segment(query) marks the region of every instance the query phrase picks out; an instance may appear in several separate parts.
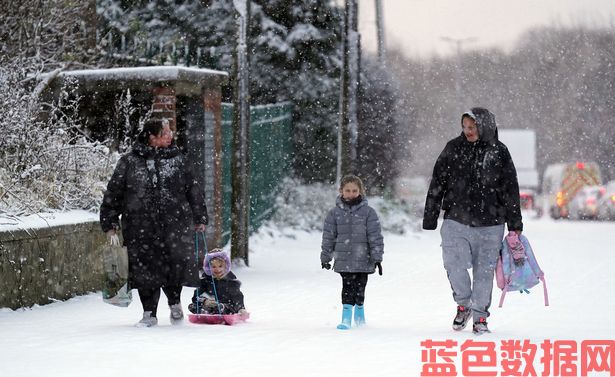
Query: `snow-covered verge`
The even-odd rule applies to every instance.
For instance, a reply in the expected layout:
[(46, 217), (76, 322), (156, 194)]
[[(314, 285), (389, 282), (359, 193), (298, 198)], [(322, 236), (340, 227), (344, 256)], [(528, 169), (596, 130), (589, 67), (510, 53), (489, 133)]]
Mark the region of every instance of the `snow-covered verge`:
[[(194, 374), (236, 377), (278, 375), (309, 376), (419, 376), (423, 367), (420, 342), (427, 339), (443, 341), (448, 339), (462, 343), (468, 340), (495, 342), (497, 348), (502, 340), (524, 340), (539, 345), (533, 365), (540, 376), (542, 369), (540, 344), (546, 340), (559, 341), (605, 340), (615, 340), (615, 329), (613, 325), (615, 276), (612, 272), (615, 259), (612, 246), (615, 242), (615, 223), (556, 221), (545, 218), (526, 221), (525, 231), (546, 274), (552, 306), (544, 308), (540, 286), (527, 295), (509, 293), (503, 308), (496, 308), (500, 293), (495, 289), (490, 326), (493, 333), (476, 338), (469, 329), (455, 334), (450, 327), (456, 309), (441, 261), (439, 232), (408, 231), (403, 235), (385, 233), (384, 276), (370, 275), (366, 296), (367, 327), (343, 331), (334, 329), (341, 316), (340, 294), (341, 280), (337, 274), (321, 269), (319, 259), (321, 233), (275, 227), (263, 228), (250, 238), (251, 266), (236, 269), (251, 317), (248, 323), (230, 327), (186, 324), (178, 327), (169, 325), (169, 311), (163, 300), (159, 310), (160, 325), (156, 328), (142, 329), (132, 326), (142, 316), (138, 297), (127, 310), (103, 304), (99, 293), (25, 310), (0, 309), (0, 375), (11, 377), (44, 375), (48, 377), (146, 375), (151, 377), (184, 376)], [(182, 298), (185, 307), (193, 292), (185, 287)], [(580, 353), (571, 356), (574, 364), (580, 366)], [(460, 356), (457, 356), (457, 375), (462, 376)], [(552, 362), (550, 375), (555, 375)], [(591, 375), (607, 376), (604, 372)]]

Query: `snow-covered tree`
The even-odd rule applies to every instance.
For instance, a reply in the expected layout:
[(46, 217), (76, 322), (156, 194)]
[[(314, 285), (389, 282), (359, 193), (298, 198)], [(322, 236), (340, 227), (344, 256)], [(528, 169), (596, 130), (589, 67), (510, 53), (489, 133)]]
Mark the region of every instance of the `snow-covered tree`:
[(357, 171), (363, 179), (367, 187), (372, 194), (382, 193), (392, 187), (393, 183), (405, 161), (409, 152), (407, 145), (409, 125), (408, 120), (399, 118), (397, 109), (405, 109), (407, 105), (404, 100), (395, 94), (399, 91), (394, 78), (386, 68), (378, 64), (374, 56), (363, 60), (363, 71), (359, 96), (358, 117), (360, 130), (358, 144), (358, 152)]
[(295, 170), (298, 176), (308, 182), (319, 181), (333, 181), (335, 177), (339, 99), (341, 10), (331, 1), (323, 0), (288, 0), (266, 1), (254, 1), (252, 36), (252, 82), (251, 93), (253, 98), (262, 103), (289, 100), (294, 103), (295, 153)]
[(615, 35), (612, 30), (592, 30), (581, 28), (542, 28), (528, 31), (513, 51), (507, 54), (497, 50), (467, 51), (458, 56), (420, 61), (402, 58), (390, 59), (401, 77), (405, 78), (403, 91), (416, 111), (412, 120), (412, 150), (414, 157), (411, 174), (429, 175), (434, 161), (448, 139), (460, 133), (460, 114), (471, 106), (485, 106), (495, 113), (499, 129), (516, 128), (537, 130), (537, 165), (542, 172), (548, 164), (581, 160), (594, 161), (599, 164), (606, 179), (615, 179), (615, 160), (612, 150), (615, 143), (615, 101), (612, 94), (615, 86), (615, 70), (613, 70)]
[(109, 149), (104, 145), (89, 140), (83, 133), (79, 120), (76, 116), (78, 108), (78, 98), (70, 82), (63, 88), (59, 97), (54, 103), (43, 103), (34, 89), (28, 86), (20, 70), (7, 66), (1, 66), (0, 72), (0, 126), (3, 136), (0, 140), (0, 213), (12, 215), (31, 214), (47, 210), (86, 209), (98, 210), (103, 191), (115, 163), (115, 156), (109, 154)]
[(21, 69), (27, 69), (37, 72), (47, 71), (69, 63), (88, 63), (94, 54), (95, 40), (95, 0), (35, 0), (9, 1), (3, 0), (0, 7), (0, 64), (15, 63)]
[[(340, 10), (332, 0), (253, 0), (249, 44), (251, 79), (250, 92), (251, 104), (260, 104), (292, 100), (294, 107), (294, 119), (296, 150), (295, 168), (298, 175), (308, 181), (333, 180), (335, 176), (335, 137), (337, 122), (340, 56), (339, 52)], [(125, 55), (147, 55), (147, 51), (138, 51), (144, 44), (134, 43), (135, 40), (146, 40), (152, 51), (166, 45), (164, 55), (168, 55), (170, 46), (188, 44), (192, 61), (197, 62), (197, 50), (200, 57), (198, 62), (208, 68), (231, 71), (237, 38), (235, 12), (232, 1), (224, 0), (199, 1), (195, 0), (120, 1), (99, 0), (97, 13), (101, 16), (100, 35), (116, 44), (123, 42)], [(123, 64), (144, 64), (137, 60), (123, 60)], [(108, 54), (104, 64), (114, 64), (113, 56)], [(225, 89), (225, 100), (230, 102), (230, 89)], [(152, 56), (152, 63), (160, 60), (160, 56)]]

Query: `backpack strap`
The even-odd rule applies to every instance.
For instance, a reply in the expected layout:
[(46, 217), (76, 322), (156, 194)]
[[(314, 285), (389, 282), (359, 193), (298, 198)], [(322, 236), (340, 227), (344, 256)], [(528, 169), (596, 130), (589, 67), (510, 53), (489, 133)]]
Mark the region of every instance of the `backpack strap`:
[[(504, 253), (501, 253), (502, 263), (502, 264), (507, 263), (508, 263), (509, 268), (510, 272), (509, 276), (505, 276), (505, 284), (503, 288), (502, 287), (502, 292), (499, 303), (499, 305), (500, 309), (503, 305), (504, 300), (510, 283), (510, 277), (514, 274), (515, 270), (515, 265), (509, 249), (507, 253), (508, 260), (506, 262), (505, 260)], [(508, 248), (508, 246), (505, 241), (504, 244), (504, 248)]]
[(536, 258), (532, 248), (529, 242), (525, 236), (521, 236), (520, 239), (527, 243), (526, 252), (526, 256), (529, 252), (528, 258), (526, 262), (528, 262), (533, 272), (539, 279), (542, 283), (543, 287), (543, 293), (545, 306), (549, 306), (548, 291), (547, 292), (546, 280), (544, 276), (544, 273), (537, 264)]
[(549, 306), (549, 302), (547, 289), (546, 282), (544, 275), (543, 273), (540, 277), (540, 279), (542, 282), (543, 286), (543, 290), (545, 306)]
[(532, 269), (533, 273), (537, 276), (542, 283), (543, 287), (543, 293), (545, 306), (549, 306), (549, 302), (547, 289), (546, 282), (544, 275), (544, 273), (540, 268), (535, 262), (535, 257), (530, 245), (530, 249), (531, 257), (527, 261)]
[(542, 283), (543, 287), (543, 291), (545, 306), (549, 306), (548, 294), (547, 290), (546, 281), (544, 276), (544, 272), (538, 268), (538, 272), (532, 263), (530, 263), (530, 265), (534, 273), (539, 279)]
[(501, 308), (503, 305), (503, 304), (506, 294), (508, 286), (508, 282), (507, 282), (502, 290), (501, 297), (500, 296), (499, 306), (497, 307)]

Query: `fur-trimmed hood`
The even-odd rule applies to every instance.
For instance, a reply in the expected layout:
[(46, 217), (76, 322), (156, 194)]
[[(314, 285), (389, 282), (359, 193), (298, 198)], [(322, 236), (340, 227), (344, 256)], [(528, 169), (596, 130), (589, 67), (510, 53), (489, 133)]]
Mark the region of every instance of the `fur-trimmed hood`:
[(221, 251), (214, 251), (207, 254), (204, 260), (203, 265), (203, 270), (206, 275), (211, 276), (212, 274), (211, 270), (210, 265), (211, 260), (217, 258), (221, 259), (225, 261), (225, 270), (224, 275), (229, 274), (231, 267), (231, 261), (229, 256), (225, 251), (219, 250)]

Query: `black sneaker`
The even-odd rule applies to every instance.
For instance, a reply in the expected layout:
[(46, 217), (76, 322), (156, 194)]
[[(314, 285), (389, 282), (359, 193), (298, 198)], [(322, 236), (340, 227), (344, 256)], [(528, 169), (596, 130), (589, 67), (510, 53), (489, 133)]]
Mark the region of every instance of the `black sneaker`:
[(453, 330), (458, 331), (459, 331), (463, 330), (466, 326), (471, 315), (471, 309), (467, 307), (459, 305), (457, 308), (457, 313), (453, 322), (453, 327), (452, 325)]
[(484, 317), (480, 317), (479, 320), (474, 322), (473, 329), (473, 333), (477, 335), (481, 335), (485, 333), (490, 333), (489, 329), (488, 328), (486, 320)]

